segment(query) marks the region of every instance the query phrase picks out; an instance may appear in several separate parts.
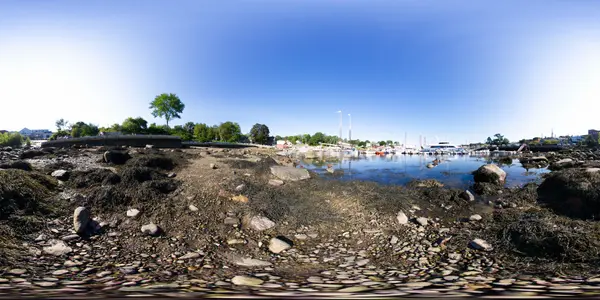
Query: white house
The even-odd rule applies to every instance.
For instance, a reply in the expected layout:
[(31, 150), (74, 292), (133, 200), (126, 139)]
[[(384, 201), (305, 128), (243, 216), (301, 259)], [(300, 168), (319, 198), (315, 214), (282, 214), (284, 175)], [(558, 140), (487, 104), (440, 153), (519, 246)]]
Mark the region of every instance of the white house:
[(49, 139), (52, 134), (51, 130), (45, 129), (36, 129), (32, 130), (27, 128), (24, 128), (18, 132), (23, 136), (28, 137), (32, 140), (45, 140)]

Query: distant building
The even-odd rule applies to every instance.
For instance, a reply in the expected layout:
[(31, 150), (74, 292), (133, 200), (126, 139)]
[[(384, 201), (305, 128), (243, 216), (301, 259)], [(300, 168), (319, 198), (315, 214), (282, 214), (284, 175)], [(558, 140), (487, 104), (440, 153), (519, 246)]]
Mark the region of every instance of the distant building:
[(590, 136), (596, 141), (598, 140), (600, 131), (598, 130), (597, 130), (592, 129), (588, 130), (588, 135)]
[(286, 149), (293, 145), (290, 141), (284, 140), (278, 140), (276, 143), (276, 148), (279, 149)]
[(576, 136), (571, 136), (570, 139), (571, 143), (579, 143), (583, 141), (584, 139), (584, 137), (580, 135)]
[(51, 130), (45, 129), (37, 129), (31, 130), (27, 128), (24, 128), (18, 132), (25, 137), (29, 137), (29, 139), (34, 140), (46, 140), (50, 138), (52, 134)]

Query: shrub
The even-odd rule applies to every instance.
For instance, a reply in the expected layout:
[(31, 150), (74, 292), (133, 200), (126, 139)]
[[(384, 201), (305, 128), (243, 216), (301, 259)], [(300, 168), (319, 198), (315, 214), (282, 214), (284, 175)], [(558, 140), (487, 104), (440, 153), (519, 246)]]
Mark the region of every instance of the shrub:
[(18, 133), (4, 133), (0, 134), (0, 146), (7, 147), (5, 146), (17, 147), (21, 147), (24, 141), (23, 137)]

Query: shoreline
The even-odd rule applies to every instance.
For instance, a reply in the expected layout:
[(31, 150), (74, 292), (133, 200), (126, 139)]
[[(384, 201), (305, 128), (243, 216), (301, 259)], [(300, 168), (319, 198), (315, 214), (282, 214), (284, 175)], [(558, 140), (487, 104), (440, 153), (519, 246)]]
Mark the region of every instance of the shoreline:
[[(58, 204), (52, 217), (41, 215), (39, 222), (46, 225), (15, 240), (16, 249), (14, 261), (8, 260), (0, 275), (0, 285), (18, 288), (69, 286), (69, 279), (94, 291), (98, 287), (127, 290), (163, 282), (178, 283), (178, 289), (189, 290), (199, 288), (206, 292), (217, 289), (278, 291), (282, 290), (335, 291), (416, 290), (455, 287), (444, 292), (493, 291), (501, 286), (520, 286), (502, 281), (519, 275), (530, 278), (520, 280), (549, 293), (552, 279), (561, 274), (580, 278), (584, 271), (597, 270), (595, 260), (585, 263), (550, 257), (545, 253), (526, 253), (528, 248), (501, 235), (512, 232), (527, 236), (523, 228), (536, 228), (539, 234), (551, 234), (537, 225), (551, 220), (558, 225), (557, 233), (568, 239), (570, 224), (595, 228), (595, 222), (573, 220), (553, 213), (537, 204), (537, 183), (521, 188), (492, 188), (489, 195), (479, 196), (477, 201), (469, 201), (462, 190), (446, 188), (431, 180), (413, 182), (406, 187), (382, 185), (370, 182), (350, 182), (326, 180), (310, 172), (310, 178), (296, 181), (275, 179), (271, 166), (293, 166), (293, 159), (276, 155), (276, 150), (254, 149), (127, 149), (131, 157), (123, 164), (100, 162), (108, 149), (61, 149), (29, 159), (34, 171), (11, 170), (15, 175), (46, 183), (47, 196)], [(73, 233), (73, 210), (80, 206), (87, 207), (97, 226), (85, 236)], [(42, 175), (46, 182), (31, 174), (51, 174), (62, 168), (71, 175), (60, 183)], [(70, 248), (70, 252), (55, 256), (44, 251), (54, 243)], [(155, 223), (162, 233), (155, 236), (142, 233), (139, 227)], [(257, 286), (237, 285), (238, 280), (255, 283), (262, 281)], [(484, 240), (491, 248), (482, 251), (479, 239)], [(128, 210), (139, 210), (135, 218), (127, 216)], [(585, 249), (577, 249), (581, 260), (586, 258)], [(587, 284), (596, 286), (594, 279)]]

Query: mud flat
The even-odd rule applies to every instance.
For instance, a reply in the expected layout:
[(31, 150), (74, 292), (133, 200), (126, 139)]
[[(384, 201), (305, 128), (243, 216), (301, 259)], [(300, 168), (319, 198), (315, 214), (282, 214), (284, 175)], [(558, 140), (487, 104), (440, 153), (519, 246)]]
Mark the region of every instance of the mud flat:
[[(549, 165), (557, 167), (541, 185), (531, 184), (515, 189), (503, 188), (501, 174), (493, 175), (494, 167), (488, 167), (488, 175), (476, 174), (477, 182), (471, 191), (451, 189), (431, 180), (412, 182), (406, 186), (384, 186), (373, 183), (326, 180), (306, 170), (294, 168), (295, 160), (278, 156), (272, 149), (157, 149), (96, 147), (83, 149), (1, 150), (0, 158), (0, 292), (32, 294), (110, 294), (157, 294), (166, 292), (256, 294), (275, 297), (301, 295), (341, 296), (364, 293), (398, 296), (424, 294), (459, 296), (488, 294), (515, 295), (593, 295), (600, 291), (599, 263), (600, 229), (597, 222), (600, 172), (595, 173), (595, 153), (546, 154)], [(571, 157), (573, 163), (558, 162)]]

